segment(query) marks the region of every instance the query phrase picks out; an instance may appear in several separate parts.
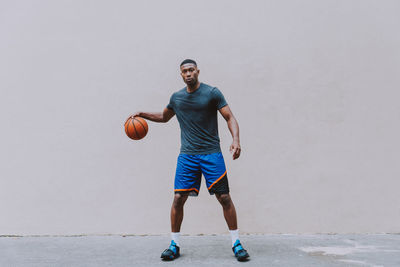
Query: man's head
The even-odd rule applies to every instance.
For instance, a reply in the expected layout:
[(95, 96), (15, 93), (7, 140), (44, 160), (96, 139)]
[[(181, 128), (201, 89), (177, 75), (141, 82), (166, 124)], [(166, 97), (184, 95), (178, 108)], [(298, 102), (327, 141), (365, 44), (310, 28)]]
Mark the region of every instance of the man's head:
[(184, 81), (188, 86), (192, 86), (198, 83), (198, 76), (200, 72), (200, 71), (197, 67), (197, 65), (195, 61), (190, 59), (185, 59), (180, 65), (181, 75)]

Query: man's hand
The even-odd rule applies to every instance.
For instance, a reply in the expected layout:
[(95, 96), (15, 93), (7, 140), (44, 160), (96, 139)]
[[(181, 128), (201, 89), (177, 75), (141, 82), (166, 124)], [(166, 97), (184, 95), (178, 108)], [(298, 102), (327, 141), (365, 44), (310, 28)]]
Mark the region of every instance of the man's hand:
[(135, 117), (141, 117), (141, 118), (155, 122), (164, 123), (168, 122), (175, 114), (175, 113), (172, 109), (168, 109), (167, 107), (161, 112), (137, 112), (134, 114), (128, 117), (126, 121)]
[(234, 161), (236, 159), (239, 158), (241, 151), (240, 143), (236, 141), (233, 141), (233, 142), (230, 147), (230, 152), (232, 153), (232, 157)]
[(140, 117), (141, 112), (136, 112), (136, 113), (132, 115), (127, 118), (125, 123), (126, 125), (126, 123), (129, 119), (133, 119), (134, 117), (139, 116)]

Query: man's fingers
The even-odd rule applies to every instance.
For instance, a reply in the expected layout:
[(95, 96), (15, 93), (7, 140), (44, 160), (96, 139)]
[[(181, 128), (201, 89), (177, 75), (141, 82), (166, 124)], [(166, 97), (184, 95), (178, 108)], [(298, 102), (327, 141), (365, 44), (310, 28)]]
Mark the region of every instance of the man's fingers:
[(236, 145), (237, 144), (233, 144), (229, 147), (231, 148), (229, 149), (232, 154), (232, 158), (235, 159), (236, 159), (240, 156), (241, 150), (240, 146)]
[(240, 148), (235, 148), (233, 155), (233, 159), (236, 159), (240, 156), (241, 150)]
[(234, 160), (237, 156), (238, 150), (238, 149), (239, 148), (235, 147), (232, 149), (232, 156)]
[(129, 119), (133, 118), (132, 114), (131, 116), (130, 116), (126, 119), (125, 124), (127, 123)]
[(236, 150), (236, 154), (240, 155), (241, 151), (241, 149), (239, 148)]
[(125, 124), (131, 119), (133, 119), (138, 116), (137, 112), (136, 114), (131, 115), (126, 119)]
[(134, 119), (134, 118), (139, 116), (140, 114), (140, 112), (138, 112), (136, 113), (132, 115), (131, 115), (126, 119), (125, 124), (127, 123), (129, 119)]

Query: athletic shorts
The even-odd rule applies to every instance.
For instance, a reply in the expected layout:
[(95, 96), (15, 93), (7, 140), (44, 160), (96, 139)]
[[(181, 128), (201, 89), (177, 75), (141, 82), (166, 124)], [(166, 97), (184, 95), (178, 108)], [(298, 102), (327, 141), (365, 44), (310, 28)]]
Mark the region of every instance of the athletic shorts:
[(210, 195), (229, 193), (229, 188), (225, 163), (222, 153), (216, 153), (201, 155), (180, 154), (178, 158), (175, 179), (174, 191), (177, 193), (187, 192), (192, 196), (197, 196), (200, 190), (201, 180), (202, 173), (205, 178), (207, 187)]

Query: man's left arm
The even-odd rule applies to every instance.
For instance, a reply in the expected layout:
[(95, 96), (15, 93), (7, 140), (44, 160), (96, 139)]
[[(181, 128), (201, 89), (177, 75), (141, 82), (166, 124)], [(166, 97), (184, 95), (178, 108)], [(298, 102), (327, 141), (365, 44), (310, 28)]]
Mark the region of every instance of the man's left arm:
[(239, 158), (241, 151), (239, 133), (239, 126), (235, 118), (228, 105), (226, 105), (220, 109), (219, 110), (219, 111), (226, 121), (227, 121), (228, 127), (230, 131), (233, 138), (233, 141), (230, 147), (230, 151), (232, 154), (233, 160)]

